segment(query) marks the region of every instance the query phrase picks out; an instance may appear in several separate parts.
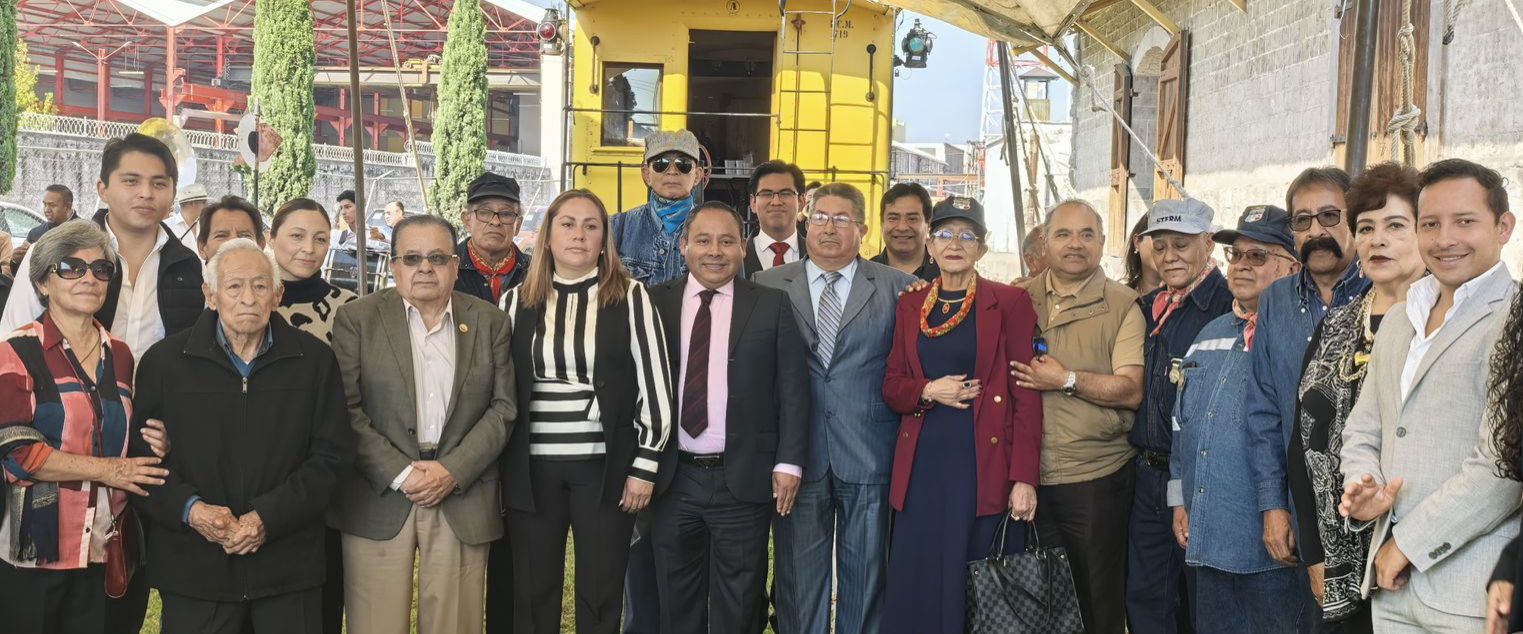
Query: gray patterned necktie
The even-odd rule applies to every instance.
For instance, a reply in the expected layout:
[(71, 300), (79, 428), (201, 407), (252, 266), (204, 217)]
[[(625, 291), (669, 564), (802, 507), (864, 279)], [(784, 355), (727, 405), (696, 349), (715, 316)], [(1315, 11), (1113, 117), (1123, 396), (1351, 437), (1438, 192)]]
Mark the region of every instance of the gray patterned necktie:
[(823, 367), (830, 367), (841, 317), (843, 312), (843, 305), (835, 284), (844, 276), (839, 271), (823, 272), (827, 284), (822, 294), (817, 316), (819, 339), (817, 350), (817, 357)]

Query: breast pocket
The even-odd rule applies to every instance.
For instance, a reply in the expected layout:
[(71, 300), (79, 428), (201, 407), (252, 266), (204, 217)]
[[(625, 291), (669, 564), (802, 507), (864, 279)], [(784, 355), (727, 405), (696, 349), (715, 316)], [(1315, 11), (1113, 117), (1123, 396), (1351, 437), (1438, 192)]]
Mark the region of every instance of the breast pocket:
[(630, 272), (632, 277), (642, 282), (649, 280), (655, 275), (659, 268), (658, 263), (651, 260), (640, 258), (624, 258), (623, 262), (625, 266)]

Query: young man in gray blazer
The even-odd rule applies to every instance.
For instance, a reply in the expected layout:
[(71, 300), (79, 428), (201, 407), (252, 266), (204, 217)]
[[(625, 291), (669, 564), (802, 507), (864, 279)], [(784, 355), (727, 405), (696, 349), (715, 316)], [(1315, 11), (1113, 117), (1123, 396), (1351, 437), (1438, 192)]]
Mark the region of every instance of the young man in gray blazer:
[(333, 346), (344, 380), (350, 420), (358, 445), (354, 471), (341, 482), (335, 510), (342, 535), (346, 605), (350, 632), (407, 634), (416, 554), (419, 583), (418, 632), (481, 633), (483, 626), (485, 578), (489, 545), (504, 534), (497, 460), (507, 441), (516, 401), (507, 316), (491, 304), (453, 289), (457, 269), (454, 228), (439, 217), (419, 214), (402, 220), (394, 229), (391, 243), (397, 287), (380, 291), (341, 307), (335, 318)]
[(792, 515), (777, 520), (775, 532), (777, 611), (783, 632), (830, 632), (832, 572), (839, 576), (834, 633), (841, 634), (875, 633), (880, 630), (881, 597), (885, 581), (889, 516), (888, 491), (899, 418), (882, 401), (882, 388), (899, 293), (917, 278), (858, 256), (866, 229), (864, 196), (849, 184), (835, 183), (816, 189), (810, 201), (809, 260), (790, 263), (758, 273), (756, 283), (787, 291), (808, 351), (812, 398), (808, 445), (800, 487)]
[(1421, 252), (1431, 274), (1412, 285), (1406, 303), (1395, 306), (1378, 331), (1364, 386), (1344, 429), (1341, 470), (1347, 482), (1339, 509), (1356, 530), (1375, 530), (1365, 578), (1365, 595), (1377, 582), (1381, 590), (1372, 601), (1375, 632), (1477, 632), (1483, 629), (1486, 604), (1484, 584), (1501, 551), (1518, 529), (1518, 511), (1523, 484), (1498, 476), (1487, 411), (1490, 358), (1517, 288), (1500, 255), (1515, 226), (1501, 178), (1494, 170), (1455, 158), (1433, 164), (1422, 173), (1416, 229)]

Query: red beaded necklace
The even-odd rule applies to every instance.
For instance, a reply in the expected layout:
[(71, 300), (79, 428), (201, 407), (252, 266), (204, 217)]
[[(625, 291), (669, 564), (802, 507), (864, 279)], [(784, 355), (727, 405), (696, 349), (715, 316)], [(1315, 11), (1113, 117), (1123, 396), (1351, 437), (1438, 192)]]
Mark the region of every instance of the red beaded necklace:
[(941, 288), (941, 281), (939, 277), (934, 281), (920, 311), (920, 327), (921, 333), (928, 337), (933, 338), (944, 335), (960, 324), (971, 312), (976, 294), (977, 275), (970, 281), (964, 298), (957, 312), (943, 324), (932, 328), (927, 321), (939, 298), (939, 292)]

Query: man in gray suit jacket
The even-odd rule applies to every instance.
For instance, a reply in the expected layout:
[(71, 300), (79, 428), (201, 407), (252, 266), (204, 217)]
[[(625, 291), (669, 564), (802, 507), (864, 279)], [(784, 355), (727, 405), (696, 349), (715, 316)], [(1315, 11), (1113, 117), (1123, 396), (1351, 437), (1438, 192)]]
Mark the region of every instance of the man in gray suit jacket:
[(890, 351), (898, 294), (916, 279), (892, 268), (857, 257), (865, 230), (865, 199), (852, 185), (836, 183), (820, 187), (812, 196), (807, 242), (810, 259), (775, 267), (756, 275), (756, 283), (785, 290), (801, 325), (809, 355), (812, 395), (808, 448), (803, 466), (803, 481), (791, 516), (777, 520), (775, 531), (777, 610), (782, 632), (829, 632), (833, 565), (839, 577), (834, 633), (841, 634), (877, 633), (880, 629), (880, 602), (885, 580), (889, 510), (888, 491), (899, 418), (881, 401), (886, 358)]
[(1372, 613), (1375, 632), (1479, 632), (1484, 626), (1486, 580), (1502, 549), (1519, 529), (1517, 516), (1523, 484), (1498, 476), (1488, 411), (1490, 359), (1517, 287), (1499, 255), (1515, 224), (1499, 174), (1479, 165), (1452, 158), (1434, 164), (1422, 173), (1416, 229), (1420, 248), (1431, 274), (1412, 285), (1405, 304), (1397, 304), (1384, 320), (1376, 338), (1366, 380), (1344, 429), (1341, 469), (1347, 483), (1339, 511), (1346, 517), (1366, 524), (1354, 528), (1375, 531), (1364, 580), (1366, 597), (1375, 582), (1383, 591), (1374, 596)]
[(458, 268), (453, 227), (436, 216), (411, 216), (394, 227), (392, 250), (397, 285), (346, 305), (336, 314), (333, 345), (344, 379), (350, 417), (358, 445), (355, 470), (342, 482), (335, 510), (342, 535), (346, 603), (350, 632), (401, 634), (408, 632), (415, 552), (419, 579), (418, 619), (420, 632), (481, 633), (483, 624), (485, 575), (489, 544), (503, 535), (497, 458), (504, 447), (516, 409), (507, 315), (482, 300), (452, 290)]

